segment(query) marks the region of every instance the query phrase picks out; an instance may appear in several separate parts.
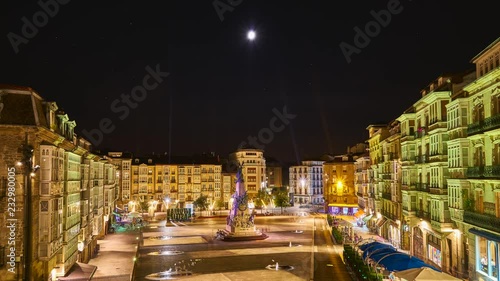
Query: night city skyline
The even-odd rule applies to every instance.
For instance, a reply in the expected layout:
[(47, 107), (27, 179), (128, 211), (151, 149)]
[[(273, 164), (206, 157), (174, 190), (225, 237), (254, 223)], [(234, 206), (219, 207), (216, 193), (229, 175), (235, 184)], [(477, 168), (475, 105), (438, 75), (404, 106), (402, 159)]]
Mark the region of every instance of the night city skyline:
[[(234, 1), (234, 7), (215, 5), (220, 9), (229, 9), (222, 13), (213, 6), (216, 1), (201, 1), (195, 4), (176, 1), (158, 4), (150, 2), (137, 5), (130, 1), (121, 2), (117, 5), (61, 1), (57, 10), (53, 9), (46, 23), (26, 34), (24, 16), (32, 24), (34, 15), (45, 8), (35, 2), (28, 4), (11, 1), (3, 6), (3, 40), (0, 45), (4, 57), (0, 83), (31, 87), (47, 100), (56, 102), (77, 124), (76, 131), (79, 135), (97, 128), (103, 119), (109, 118), (114, 126), (113, 132), (104, 134), (97, 148), (129, 151), (142, 154), (154, 152), (181, 155), (213, 151), (224, 156), (236, 150), (239, 144), (269, 127), (274, 135), (264, 149), (268, 155), (283, 161), (294, 161), (326, 154), (343, 154), (347, 147), (368, 139), (367, 125), (392, 121), (421, 97), (419, 92), (442, 73), (460, 73), (474, 68), (470, 60), (498, 37), (495, 9), (483, 9), (493, 1), (479, 1), (474, 6), (450, 1), (380, 1), (368, 3), (344, 3), (272, 1)], [(379, 16), (383, 22), (363, 46), (356, 45), (356, 27), (363, 29)], [(146, 96), (134, 105), (123, 100), (122, 96), (141, 84), (147, 89)], [(346, 57), (341, 48), (347, 44), (357, 51)], [(246, 40), (248, 30), (256, 30), (255, 41)], [(388, 10), (390, 5), (393, 11), (388, 19), (380, 10)], [(275, 131), (270, 125), (272, 118), (277, 119)], [(283, 121), (284, 111), (291, 117)], [(144, 77), (151, 76), (145, 86)]]

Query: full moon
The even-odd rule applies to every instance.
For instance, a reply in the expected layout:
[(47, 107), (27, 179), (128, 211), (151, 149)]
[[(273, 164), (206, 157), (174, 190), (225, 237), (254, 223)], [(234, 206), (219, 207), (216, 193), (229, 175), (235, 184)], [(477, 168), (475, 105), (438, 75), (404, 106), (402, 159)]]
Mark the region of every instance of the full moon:
[(251, 30), (247, 33), (247, 39), (251, 41), (252, 41), (256, 38), (256, 34), (255, 31)]

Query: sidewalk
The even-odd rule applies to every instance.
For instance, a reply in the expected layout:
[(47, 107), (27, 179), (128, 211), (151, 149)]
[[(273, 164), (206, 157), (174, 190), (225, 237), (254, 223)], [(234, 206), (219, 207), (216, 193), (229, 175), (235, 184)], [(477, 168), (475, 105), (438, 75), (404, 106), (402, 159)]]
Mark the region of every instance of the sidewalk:
[(137, 230), (131, 230), (124, 232), (120, 232), (108, 234), (104, 239), (98, 241), (100, 249), (97, 257), (90, 260), (88, 264), (97, 266), (97, 270), (94, 275), (93, 280), (124, 281), (130, 281), (134, 265), (134, 258), (136, 254), (138, 240), (136, 238), (141, 233)]
[[(341, 215), (339, 216), (335, 216), (351, 224), (355, 235), (360, 236), (365, 240), (368, 239), (372, 239), (378, 242), (380, 242), (390, 244), (390, 242), (382, 237), (372, 232), (365, 226), (358, 226), (356, 222), (356, 218), (353, 216), (345, 216)], [(398, 248), (397, 250), (404, 253), (409, 254), (409, 251), (403, 250)]]

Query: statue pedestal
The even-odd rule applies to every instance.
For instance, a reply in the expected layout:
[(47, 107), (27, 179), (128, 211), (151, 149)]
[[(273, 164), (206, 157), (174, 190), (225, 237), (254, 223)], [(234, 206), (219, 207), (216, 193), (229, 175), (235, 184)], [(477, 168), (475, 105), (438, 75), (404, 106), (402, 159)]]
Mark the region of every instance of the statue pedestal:
[(257, 235), (255, 226), (251, 227), (235, 227), (228, 225), (226, 225), (226, 230), (233, 236), (253, 236)]

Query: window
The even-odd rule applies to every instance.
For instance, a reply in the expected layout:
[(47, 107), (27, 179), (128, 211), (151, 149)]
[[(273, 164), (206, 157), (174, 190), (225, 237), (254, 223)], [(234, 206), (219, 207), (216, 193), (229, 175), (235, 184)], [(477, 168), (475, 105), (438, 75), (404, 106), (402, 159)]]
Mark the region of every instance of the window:
[(49, 204), (48, 201), (42, 201), (40, 202), (41, 208), (41, 212), (48, 212), (49, 208)]

